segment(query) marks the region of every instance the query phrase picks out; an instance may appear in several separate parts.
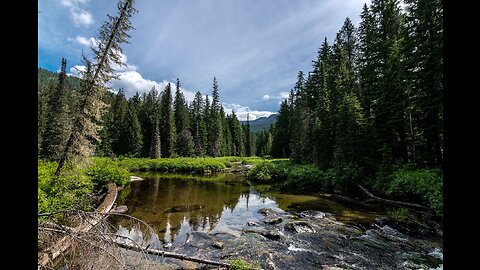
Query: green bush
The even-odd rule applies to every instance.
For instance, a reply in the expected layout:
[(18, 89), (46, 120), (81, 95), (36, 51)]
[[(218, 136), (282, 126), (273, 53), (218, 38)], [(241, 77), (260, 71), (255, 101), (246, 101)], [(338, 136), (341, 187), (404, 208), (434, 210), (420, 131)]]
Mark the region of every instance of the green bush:
[(61, 174), (57, 177), (53, 176), (57, 166), (57, 162), (47, 162), (39, 159), (38, 164), (38, 193), (37, 200), (38, 212), (49, 212), (76, 206), (86, 206), (88, 202), (85, 199), (86, 194), (92, 193), (93, 185), (89, 178), (86, 176), (85, 171), (81, 166), (65, 167)]
[(311, 164), (307, 165), (299, 165), (295, 166), (289, 171), (286, 182), (284, 184), (284, 188), (293, 188), (302, 189), (306, 187), (313, 187), (311, 186), (319, 187), (323, 184), (321, 183), (322, 177), (322, 172), (314, 165)]
[(275, 164), (268, 162), (264, 161), (255, 165), (252, 169), (249, 170), (247, 174), (247, 178), (248, 178), (255, 181), (267, 183), (273, 182), (276, 178), (277, 173)]
[(232, 270), (254, 270), (259, 269), (261, 268), (257, 265), (252, 264), (247, 262), (240, 258), (236, 258), (238, 259), (233, 259), (229, 261), (230, 265), (229, 269)]
[(89, 167), (86, 173), (91, 179), (95, 186), (95, 189), (101, 189), (111, 182), (120, 185), (125, 185), (129, 180), (129, 175), (128, 171), (124, 168), (120, 167), (118, 163), (110, 159), (94, 159), (93, 165)]
[(385, 192), (385, 194), (396, 198), (409, 200), (410, 201), (419, 201), (426, 204), (435, 211), (436, 214), (443, 215), (443, 176), (441, 171), (437, 169), (412, 169), (404, 167), (395, 171), (393, 174)]

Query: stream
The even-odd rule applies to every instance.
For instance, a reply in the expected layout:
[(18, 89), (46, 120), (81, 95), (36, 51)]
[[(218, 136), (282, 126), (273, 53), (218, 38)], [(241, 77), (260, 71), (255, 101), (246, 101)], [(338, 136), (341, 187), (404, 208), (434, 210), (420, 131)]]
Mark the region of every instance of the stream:
[[(119, 203), (128, 207), (128, 214), (146, 222), (154, 231), (134, 225), (130, 220), (117, 217), (112, 219), (118, 234), (133, 239), (144, 246), (201, 258), (226, 262), (240, 257), (265, 269), (443, 269), (443, 235), (440, 228), (398, 223), (386, 217), (387, 208), (378, 206), (371, 207), (338, 201), (322, 196), (318, 196), (281, 192), (269, 186), (251, 184), (240, 174), (217, 174), (210, 176), (180, 175), (149, 173), (141, 176), (146, 180), (131, 183), (119, 194)], [(197, 264), (152, 255), (148, 255), (149, 260), (161, 262), (165, 269), (177, 269), (194, 268)], [(118, 238), (130, 243), (126, 238)]]

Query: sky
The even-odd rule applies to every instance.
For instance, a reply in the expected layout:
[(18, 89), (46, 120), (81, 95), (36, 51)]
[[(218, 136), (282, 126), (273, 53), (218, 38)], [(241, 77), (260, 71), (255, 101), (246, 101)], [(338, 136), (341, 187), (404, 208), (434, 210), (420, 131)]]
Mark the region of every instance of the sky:
[[(218, 81), (220, 98), (227, 114), (234, 110), (240, 120), (245, 120), (248, 112), (251, 120), (277, 112), (282, 101), (293, 87), (299, 70), (307, 73), (312, 70), (312, 61), (317, 58), (317, 52), (326, 36), (330, 44), (348, 16), (358, 28), (362, 7), (366, 0), (155, 0), (137, 0), (134, 5), (138, 11), (131, 19), (134, 30), (130, 31), (130, 44), (122, 44), (123, 52), (122, 58), (126, 66), (115, 68), (119, 79), (110, 83), (114, 92), (123, 87), (128, 98), (134, 94), (148, 92), (155, 85), (160, 92), (168, 82), (174, 83), (178, 77), (187, 102), (193, 100), (194, 93), (198, 91), (205, 95), (210, 95), (214, 76)], [(82, 53), (91, 57), (90, 45), (95, 44), (96, 33), (109, 14), (116, 15), (116, 0), (43, 0), (38, 2), (38, 66), (53, 71), (59, 71), (62, 56), (67, 59), (67, 71), (75, 76), (82, 67), (81, 59)]]

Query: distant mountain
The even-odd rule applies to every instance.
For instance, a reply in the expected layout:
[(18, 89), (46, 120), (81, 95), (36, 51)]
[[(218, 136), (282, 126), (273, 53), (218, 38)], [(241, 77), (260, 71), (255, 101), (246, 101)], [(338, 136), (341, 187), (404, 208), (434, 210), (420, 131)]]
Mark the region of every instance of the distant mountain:
[[(268, 117), (261, 117), (255, 120), (250, 121), (250, 128), (251, 132), (257, 132), (263, 130), (268, 130), (272, 124), (276, 121), (277, 115), (278, 114), (273, 114)], [(239, 121), (243, 124), (246, 124), (246, 121)]]

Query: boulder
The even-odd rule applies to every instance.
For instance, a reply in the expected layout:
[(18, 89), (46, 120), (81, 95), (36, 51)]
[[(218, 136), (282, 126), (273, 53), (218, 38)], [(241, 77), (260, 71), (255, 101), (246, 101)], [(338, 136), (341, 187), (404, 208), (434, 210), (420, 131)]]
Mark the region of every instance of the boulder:
[(288, 230), (298, 233), (305, 233), (303, 232), (311, 233), (315, 233), (316, 231), (313, 227), (312, 225), (307, 222), (303, 221), (293, 221), (286, 223), (284, 227), (287, 231)]

